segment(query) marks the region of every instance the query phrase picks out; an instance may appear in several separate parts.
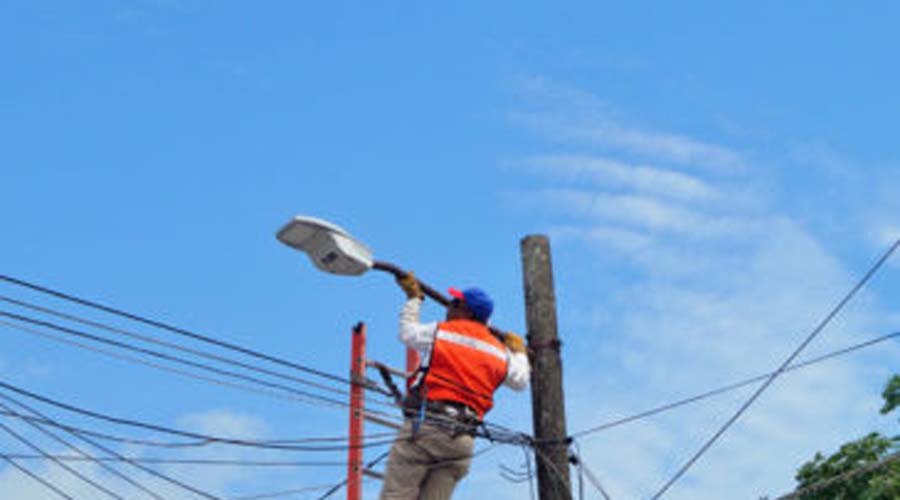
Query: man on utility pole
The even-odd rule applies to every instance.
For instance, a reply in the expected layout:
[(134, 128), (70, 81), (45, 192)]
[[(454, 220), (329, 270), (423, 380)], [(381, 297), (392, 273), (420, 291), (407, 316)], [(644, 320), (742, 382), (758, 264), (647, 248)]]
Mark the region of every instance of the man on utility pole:
[(530, 368), (522, 337), (507, 332), (501, 341), (488, 330), (487, 323), (493, 309), (493, 302), (487, 294), (478, 288), (469, 288), (462, 291), (450, 288), (449, 292), (453, 299), (448, 306), (445, 321), (438, 323), (419, 324), (420, 306), (425, 296), (414, 274), (410, 273), (397, 280), (407, 297), (400, 316), (400, 341), (420, 352), (422, 361), (413, 379), (405, 406), (406, 422), (392, 446), (381, 496), (382, 500), (445, 500), (450, 498), (456, 485), (468, 472), (474, 446), (474, 432), (493, 405), (493, 392), (504, 384), (516, 390), (524, 390), (528, 384)]

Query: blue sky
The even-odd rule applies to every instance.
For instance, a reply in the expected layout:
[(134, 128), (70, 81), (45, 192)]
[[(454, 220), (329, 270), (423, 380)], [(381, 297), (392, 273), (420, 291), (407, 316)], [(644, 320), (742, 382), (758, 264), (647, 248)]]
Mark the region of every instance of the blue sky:
[[(900, 232), (900, 147), (895, 138), (899, 79), (894, 60), (897, 6), (883, 1), (863, 9), (834, 2), (763, 2), (727, 7), (717, 2), (541, 5), (533, 2), (374, 5), (360, 2), (321, 4), (159, 1), (7, 2), (0, 8), (0, 49), (6, 69), (0, 83), (0, 209), (4, 227), (3, 272), (336, 373), (347, 373), (350, 325), (362, 319), (370, 325), (370, 356), (400, 365), (403, 356), (394, 332), (401, 294), (384, 274), (345, 279), (319, 273), (301, 256), (278, 244), (273, 233), (294, 214), (315, 215), (338, 223), (370, 245), (377, 257), (409, 268), (435, 287), (477, 284), (494, 294), (496, 325), (524, 331), (518, 240), (529, 233), (549, 234), (553, 246), (570, 431), (574, 431), (774, 368)], [(669, 499), (755, 498), (791, 489), (793, 472), (805, 459), (876, 428), (895, 433), (897, 420), (877, 417), (880, 386), (896, 368), (895, 340), (781, 379), (668, 494)], [(264, 398), (177, 377), (0, 327), (0, 374), (5, 381), (99, 411), (182, 427), (260, 438), (342, 434), (347, 424), (342, 410)], [(750, 393), (739, 392), (583, 439), (584, 457), (615, 498), (649, 498)], [(809, 349), (810, 356), (897, 330), (897, 258)], [(341, 468), (273, 472), (182, 468), (173, 472), (228, 497), (338, 481)], [(520, 450), (499, 449), (479, 458), (457, 496), (469, 499), (488, 489), (498, 498), (523, 498), (528, 488), (499, 478), (499, 464), (519, 465)], [(529, 396), (504, 392), (492, 419), (511, 427), (530, 431)], [(40, 486), (7, 466), (0, 470), (0, 488), (28, 499), (54, 498)], [(2, 294), (98, 319), (108, 318), (5, 285)], [(91, 491), (52, 465), (32, 462), (34, 469), (79, 493)], [(214, 448), (189, 455), (259, 458), (259, 454)], [(128, 448), (134, 455), (153, 456), (152, 450)], [(3, 449), (21, 450), (5, 437)]]

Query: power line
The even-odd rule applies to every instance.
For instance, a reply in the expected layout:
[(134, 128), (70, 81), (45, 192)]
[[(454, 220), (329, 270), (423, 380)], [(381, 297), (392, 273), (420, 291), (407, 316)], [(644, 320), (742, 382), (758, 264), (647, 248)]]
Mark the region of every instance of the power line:
[[(37, 329), (15, 323), (0, 320), (0, 325), (6, 326), (13, 329), (34, 335), (56, 342), (72, 346), (123, 361), (142, 365), (181, 376), (251, 393), (291, 401), (298, 401), (310, 404), (328, 404), (310, 400), (293, 394), (263, 389), (253, 386), (228, 381), (164, 365), (86, 344), (73, 340), (59, 337)], [(366, 414), (378, 415), (384, 418), (391, 419), (392, 415), (376, 410), (368, 410)], [(340, 407), (347, 407), (347, 403), (340, 403)], [(184, 446), (194, 446), (190, 444)]]
[(233, 497), (229, 500), (261, 500), (288, 496), (319, 491), (333, 487), (331, 483), (327, 484), (306, 487), (258, 494), (251, 495), (247, 496)]
[(105, 338), (45, 321), (0, 310), (0, 316), (55, 330), (60, 332), (127, 350), (158, 358), (225, 376), (247, 381), (267, 387), (276, 389), (308, 398), (338, 406), (350, 406), (346, 402), (286, 386), (282, 384), (267, 381), (254, 377), (196, 362), (173, 355), (156, 351), (115, 340)]
[[(317, 500), (324, 500), (331, 496), (341, 488), (351, 482), (349, 477), (338, 483), (333, 486)], [(367, 463), (364, 468), (367, 469), (373, 467), (385, 458), (387, 458), (390, 454), (390, 450), (381, 454), (377, 457)]]
[(234, 351), (256, 358), (288, 367), (310, 374), (348, 385), (353, 385), (351, 380), (281, 358), (254, 350), (232, 343), (220, 340), (138, 315), (42, 286), (34, 283), (4, 275), (0, 275), (0, 280), (19, 286), (98, 310), (168, 331), (175, 334)]
[(103, 323), (90, 320), (31, 303), (0, 295), (0, 300), (14, 305), (82, 324), (157, 345), (184, 352), (208, 359), (288, 380), (338, 394), (346, 395), (347, 391), (275, 371), (204, 351), (161, 340)]
[(46, 397), (34, 393), (7, 383), (0, 381), (0, 387), (37, 401), (78, 414), (115, 424), (146, 429), (157, 432), (208, 441), (212, 443), (219, 443), (247, 447), (294, 451), (328, 451), (345, 450), (346, 446), (324, 448), (313, 448), (293, 445), (279, 444), (266, 444), (253, 441), (231, 438), (212, 436), (189, 431), (175, 429), (155, 424), (143, 422), (112, 416), (81, 408)]
[(552, 472), (551, 477), (555, 478), (558, 485), (558, 491), (562, 492), (567, 500), (574, 500), (571, 490), (567, 486), (568, 481), (563, 475), (563, 474), (554, 462), (550, 460), (548, 456), (542, 451), (540, 447), (534, 446), (532, 448), (536, 455), (540, 455), (544, 462), (544, 463), (548, 464), (548, 470)]
[(0, 428), (20, 442), (39, 453), (45, 458), (53, 462), (68, 472), (107, 495), (120, 500), (123, 498), (82, 474), (78, 471), (64, 463), (56, 459), (52, 456), (23, 436), (17, 433), (9, 427), (0, 422)]
[[(197, 440), (186, 442), (166, 442), (151, 440), (129, 438), (88, 430), (39, 417), (26, 415), (10, 410), (0, 411), (0, 415), (2, 415), (57, 428), (72, 434), (75, 434), (94, 437), (100, 439), (119, 443), (164, 448), (189, 448), (205, 446), (211, 443), (206, 440)], [(6, 397), (1, 392), (0, 397)]]
[[(97, 336), (44, 321), (0, 310), (0, 317), (6, 317), (47, 328), (69, 335), (86, 339), (173, 362), (230, 377), (251, 382), (266, 387), (273, 388), (286, 393), (260, 390), (243, 385), (189, 372), (95, 348), (79, 343), (56, 338), (45, 333), (0, 320), (0, 324), (65, 343), (127, 361), (141, 364), (165, 371), (220, 385), (275, 397), (313, 404), (344, 408), (349, 407), (349, 403), (254, 377), (196, 362), (172, 355)], [(370, 409), (370, 413), (390, 415)], [(393, 404), (387, 403), (385, 405), (394, 408)]]
[(889, 247), (889, 248), (831, 311), (823, 319), (779, 367), (775, 372), (768, 376), (766, 380), (737, 411), (676, 473), (652, 498), (656, 500), (670, 488), (714, 443), (756, 400), (771, 384), (793, 361), (807, 346), (831, 321), (843, 308), (848, 301), (868, 282), (900, 245), (900, 238)]
[(74, 500), (72, 497), (48, 481), (42, 478), (31, 471), (25, 468), (16, 462), (7, 455), (0, 452), (0, 457), (5, 460), (21, 472), (27, 475), (55, 493), (59, 496), (68, 500)]
[(612, 500), (610, 496), (603, 487), (599, 479), (584, 462), (578, 443), (573, 441), (573, 446), (574, 450), (571, 451), (571, 459), (578, 468), (580, 473), (588, 478), (588, 480), (598, 493), (599, 492), (605, 500)]
[(60, 337), (32, 328), (19, 324), (0, 320), (0, 324), (19, 331), (42, 337), (49, 340), (97, 353), (126, 362), (142, 365), (181, 376), (221, 386), (244, 391), (259, 395), (263, 395), (289, 401), (298, 401), (310, 404), (324, 404), (343, 407), (347, 404), (338, 405), (333, 403), (313, 402), (309, 399), (286, 393), (258, 388), (253, 386), (228, 381), (217, 378), (199, 374), (127, 355), (93, 346), (80, 342)]
[[(57, 421), (26, 415), (7, 409), (0, 411), (0, 415), (12, 417), (25, 421), (53, 427), (72, 433), (84, 435), (115, 442), (160, 448), (177, 449), (196, 448), (213, 444), (210, 440), (198, 440), (182, 442), (176, 442), (129, 438), (89, 430), (61, 423)], [(339, 437), (321, 437), (272, 440), (259, 440), (254, 442), (262, 444), (295, 444), (321, 442), (345, 442), (350, 439), (346, 436)], [(396, 435), (392, 433), (378, 433), (366, 435), (363, 439), (378, 439)]]
[[(235, 344), (223, 341), (217, 339), (128, 312), (59, 291), (20, 279), (0, 274), (0, 280), (85, 306), (155, 327), (183, 336), (231, 350), (253, 357), (289, 367), (348, 385), (355, 384), (350, 379), (342, 377), (254, 350)], [(490, 396), (474, 391), (459, 384), (454, 384), (480, 398), (490, 398)], [(387, 391), (376, 386), (364, 385), (367, 389), (376, 391), (383, 395), (391, 396)]]
[[(162, 433), (201, 440), (214, 444), (225, 444), (244, 447), (286, 451), (322, 452), (331, 451), (344, 451), (356, 447), (365, 448), (382, 446), (391, 444), (397, 437), (389, 439), (372, 441), (358, 445), (320, 446), (307, 446), (287, 444), (283, 441), (275, 441), (269, 442), (214, 436), (188, 431), (176, 429), (160, 425), (112, 416), (72, 405), (44, 396), (40, 395), (5, 382), (0, 381), (0, 387), (31, 399), (74, 413), (107, 422), (125, 426), (135, 427)], [(441, 432), (439, 429), (433, 432)]]
[[(188, 491), (196, 492), (202, 496), (208, 496), (207, 494), (173, 478), (137, 463), (127, 459), (113, 450), (85, 436), (80, 435), (71, 431), (65, 431), (76, 438), (110, 455), (121, 458), (134, 467), (149, 474)], [(165, 500), (162, 496), (151, 490), (139, 482), (120, 472), (113, 468), (105, 468), (109, 471), (129, 484), (149, 495), (157, 500)], [(45, 415), (26, 404), (6, 394), (0, 393), (0, 397), (16, 406), (37, 416), (46, 420), (51, 420)]]
[[(43, 457), (51, 461), (66, 471), (107, 495), (113, 498), (123, 500), (123, 497), (115, 493), (89, 478), (60, 460), (49, 454), (39, 447), (23, 436), (17, 433), (10, 427), (0, 422), (0, 428), (28, 447), (37, 452)], [(80, 451), (59, 438), (41, 428), (38, 424), (29, 424), (60, 442), (80, 452)], [(0, 403), (0, 408), (8, 409), (7, 406)]]
[[(776, 372), (770, 372), (727, 385), (693, 396), (647, 410), (592, 427), (572, 434), (571, 438), (577, 438), (658, 414), (669, 410), (741, 388), (756, 382), (764, 380)], [(865, 348), (900, 336), (900, 332), (895, 332), (884, 335), (816, 357), (798, 364), (791, 365), (782, 371), (786, 372), (796, 370)]]
[[(288, 380), (338, 394), (347, 395), (347, 391), (278, 372), (230, 358), (154, 338), (100, 322), (94, 321), (29, 302), (2, 295), (0, 295), (0, 301), (78, 323), (149, 343), (192, 354), (197, 356), (253, 371)], [(491, 399), (491, 396), (475, 391), (453, 380), (445, 379), (444, 380), (482, 399)], [(391, 392), (372, 383), (365, 383), (362, 388), (378, 393), (383, 396), (392, 396)], [(375, 400), (370, 402), (380, 406), (395, 408), (400, 407), (394, 403)], [(306, 396), (316, 398), (321, 400), (321, 396)], [(355, 383), (348, 380), (349, 384)], [(341, 404), (346, 407), (346, 402)], [(5, 279), (1, 275), (0, 279)], [(104, 341), (93, 339), (100, 342)], [(55, 327), (46, 325), (51, 328)]]
[[(163, 499), (131, 478), (125, 475), (116, 469), (90, 455), (73, 444), (61, 438), (39, 425), (29, 422), (30, 425), (34, 425), (42, 432), (65, 445), (80, 454), (82, 459), (96, 463), (97, 465), (113, 475), (122, 479), (127, 483), (149, 494), (153, 497), (159, 500)], [(0, 397), (8, 400), (12, 403), (28, 409), (26, 405), (9, 398), (1, 393)], [(42, 421), (47, 425), (51, 425), (62, 426), (54, 422), (38, 417), (38, 419)], [(91, 444), (89, 441), (77, 435), (73, 434), (73, 436)], [(6, 405), (1, 406), (9, 411), (9, 413), (13, 413)], [(16, 457), (10, 454), (11, 457), (25, 459), (25, 456)], [(29, 417), (22, 415), (20, 418), (25, 419)], [(58, 459), (65, 460), (61, 457), (57, 456)], [(66, 430), (71, 434), (73, 432)]]
[[(23, 280), (0, 274), (0, 280), (82, 305), (126, 318), (200, 341), (236, 351), (254, 357), (293, 368), (346, 384), (351, 385), (356, 384), (349, 379), (340, 377), (270, 355), (206, 336), (95, 302), (68, 294)], [(494, 439), (486, 429), (491, 428), (506, 434), (505, 441), (515, 440), (519, 442), (526, 441), (530, 443), (532, 439), (526, 434), (491, 423), (484, 423), (485, 435), (488, 439)], [(317, 400), (346, 407), (347, 403), (334, 401), (319, 395), (307, 395)], [(384, 395), (390, 395), (387, 391), (371, 384), (363, 384), (364, 388), (376, 391)], [(399, 408), (397, 404), (377, 402), (388, 406)], [(370, 409), (368, 413), (387, 415)], [(219, 381), (213, 382), (221, 385), (230, 383)], [(193, 378), (203, 378), (194, 373)], [(289, 390), (294, 393), (306, 391)], [(482, 397), (486, 397), (479, 393), (472, 393)], [(15, 301), (21, 304), (26, 304), (22, 301)], [(115, 342), (106, 339), (106, 343)], [(262, 385), (274, 385), (269, 382)], [(141, 349), (133, 346), (132, 350)]]
[(307, 461), (285, 460), (250, 460), (228, 459), (187, 459), (147, 457), (137, 457), (131, 456), (122, 458), (111, 456), (102, 457), (52, 454), (45, 455), (39, 454), (17, 454), (7, 453), (10, 458), (18, 460), (29, 460), (54, 459), (67, 462), (121, 463), (131, 461), (146, 464), (173, 465), (189, 465), (241, 467), (256, 468), (288, 468), (311, 467), (346, 467), (346, 461)]
[(522, 450), (524, 455), (524, 460), (526, 467), (526, 473), (529, 478), (528, 484), (529, 488), (529, 499), (534, 500), (535, 496), (535, 490), (534, 485), (535, 475), (532, 469), (531, 458), (528, 453), (528, 449), (526, 446), (522, 446)]

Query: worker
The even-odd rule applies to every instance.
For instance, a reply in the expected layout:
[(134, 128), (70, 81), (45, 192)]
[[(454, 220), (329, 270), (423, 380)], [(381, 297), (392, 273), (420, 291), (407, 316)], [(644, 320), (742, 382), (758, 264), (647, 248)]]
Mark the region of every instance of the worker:
[(406, 420), (391, 449), (380, 500), (445, 500), (450, 498), (456, 485), (468, 472), (474, 446), (474, 435), (484, 416), (493, 407), (493, 394), (502, 384), (520, 392), (528, 386), (530, 367), (522, 337), (507, 332), (501, 341), (486, 327), (494, 306), (491, 298), (479, 288), (449, 289), (451, 299), (444, 322), (420, 324), (419, 317), (424, 295), (415, 275), (410, 272), (397, 280), (407, 297), (400, 314), (399, 338), (405, 345), (420, 352), (421, 364), (411, 381), (405, 406)]

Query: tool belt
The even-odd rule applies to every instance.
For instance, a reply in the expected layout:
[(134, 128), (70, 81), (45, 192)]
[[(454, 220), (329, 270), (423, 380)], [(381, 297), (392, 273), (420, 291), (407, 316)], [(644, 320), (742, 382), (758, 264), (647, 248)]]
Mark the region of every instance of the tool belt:
[(461, 434), (475, 435), (477, 428), (482, 424), (475, 410), (461, 403), (452, 401), (427, 401), (425, 405), (425, 422), (437, 427), (445, 428), (452, 433), (454, 437)]

